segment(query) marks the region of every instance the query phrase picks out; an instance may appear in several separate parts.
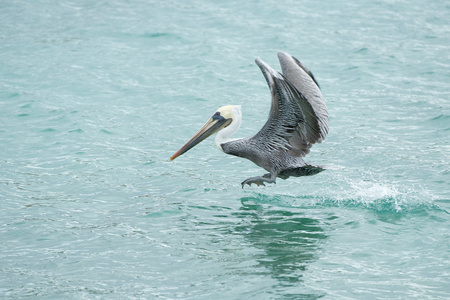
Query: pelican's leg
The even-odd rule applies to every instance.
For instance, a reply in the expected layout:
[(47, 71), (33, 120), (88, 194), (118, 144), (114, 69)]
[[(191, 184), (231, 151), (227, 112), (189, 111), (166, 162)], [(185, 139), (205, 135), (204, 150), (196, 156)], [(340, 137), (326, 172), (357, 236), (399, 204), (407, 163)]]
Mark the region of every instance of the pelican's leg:
[(245, 180), (241, 183), (243, 189), (246, 183), (247, 184), (250, 186), (253, 183), (259, 186), (261, 185), (265, 186), (264, 182), (265, 183), (276, 183), (276, 174), (266, 173), (268, 174), (266, 174), (262, 176), (252, 177)]

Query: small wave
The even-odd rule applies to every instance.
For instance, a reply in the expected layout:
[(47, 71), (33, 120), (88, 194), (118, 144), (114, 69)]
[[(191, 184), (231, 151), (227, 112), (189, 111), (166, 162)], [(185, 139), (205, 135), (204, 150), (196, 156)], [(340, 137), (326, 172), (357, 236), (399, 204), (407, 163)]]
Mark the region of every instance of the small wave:
[(443, 121), (450, 120), (450, 115), (447, 115), (441, 114), (437, 116), (430, 119), (432, 121)]

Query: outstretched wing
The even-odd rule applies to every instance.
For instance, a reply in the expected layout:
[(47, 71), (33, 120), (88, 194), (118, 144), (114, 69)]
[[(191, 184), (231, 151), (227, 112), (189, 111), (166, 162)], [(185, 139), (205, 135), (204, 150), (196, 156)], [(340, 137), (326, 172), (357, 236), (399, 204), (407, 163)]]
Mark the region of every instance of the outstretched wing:
[(304, 156), (308, 154), (313, 144), (322, 142), (328, 132), (328, 125), (329, 121), (328, 112), (319, 88), (311, 72), (304, 67), (297, 59), (281, 51), (278, 55), (283, 72), (283, 75), (273, 69), (264, 62), (257, 58), (256, 63), (260, 68), (269, 86), (272, 96), (272, 104), (268, 120), (263, 127), (252, 139), (261, 145), (273, 150), (286, 150), (290, 155), (300, 157)]

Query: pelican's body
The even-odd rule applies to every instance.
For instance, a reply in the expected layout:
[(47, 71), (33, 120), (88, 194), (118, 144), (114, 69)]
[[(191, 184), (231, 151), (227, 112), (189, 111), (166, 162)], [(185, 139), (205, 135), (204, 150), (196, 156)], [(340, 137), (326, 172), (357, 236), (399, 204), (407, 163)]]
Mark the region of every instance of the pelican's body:
[(215, 140), (217, 146), (224, 152), (228, 154), (249, 159), (257, 165), (270, 172), (266, 175), (249, 178), (242, 182), (242, 186), (251, 184), (264, 185), (264, 183), (274, 183), (277, 177), (285, 179), (291, 176), (304, 176), (317, 174), (323, 170), (322, 168), (306, 164), (302, 158), (308, 153), (313, 144), (322, 142), (328, 132), (328, 125), (329, 121), (328, 112), (319, 87), (311, 72), (307, 69), (295, 58), (281, 51), (278, 55), (283, 74), (278, 73), (261, 60), (257, 59), (256, 63), (262, 71), (269, 86), (272, 96), (272, 104), (268, 120), (263, 127), (256, 135), (238, 139), (229, 139), (239, 129), (242, 119), (240, 106), (222, 106), (201, 129), (176, 153), (171, 158), (172, 160), (184, 153), (212, 134), (217, 132)]

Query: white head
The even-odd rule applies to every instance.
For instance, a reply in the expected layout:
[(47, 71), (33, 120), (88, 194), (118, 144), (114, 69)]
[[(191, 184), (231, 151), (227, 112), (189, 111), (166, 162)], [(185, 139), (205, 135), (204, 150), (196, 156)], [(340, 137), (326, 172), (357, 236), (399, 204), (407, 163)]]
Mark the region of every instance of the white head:
[(242, 118), (241, 111), (241, 105), (229, 105), (219, 108), (216, 114), (218, 113), (226, 119), (231, 119), (231, 123), (218, 132), (217, 133), (215, 138), (215, 142), (218, 148), (223, 151), (221, 144), (222, 144), (228, 141), (230, 136), (234, 134), (240, 127)]

